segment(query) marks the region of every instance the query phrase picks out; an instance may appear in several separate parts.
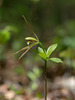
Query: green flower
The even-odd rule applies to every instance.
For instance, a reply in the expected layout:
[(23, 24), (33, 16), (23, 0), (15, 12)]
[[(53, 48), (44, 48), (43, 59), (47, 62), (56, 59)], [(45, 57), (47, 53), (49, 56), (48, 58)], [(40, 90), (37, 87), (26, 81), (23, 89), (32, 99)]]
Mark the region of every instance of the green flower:
[(29, 45), (31, 43), (38, 42), (38, 40), (32, 37), (26, 37), (25, 40), (27, 40), (27, 45)]
[(24, 50), (27, 50), (18, 58), (21, 59), (32, 47), (38, 44), (39, 44), (39, 40), (37, 36), (34, 32), (29, 24), (24, 16), (23, 17), (24, 19), (31, 31), (34, 35), (36, 38), (32, 37), (26, 37), (25, 40), (27, 41), (27, 45), (29, 45), (25, 47), (15, 53), (11, 54), (14, 55)]

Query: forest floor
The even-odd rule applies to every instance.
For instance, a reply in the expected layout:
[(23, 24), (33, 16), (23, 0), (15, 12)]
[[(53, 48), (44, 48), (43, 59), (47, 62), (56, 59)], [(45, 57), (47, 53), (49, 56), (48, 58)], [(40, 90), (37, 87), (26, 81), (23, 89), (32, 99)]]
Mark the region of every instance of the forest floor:
[[(37, 79), (36, 83), (38, 84), (38, 88), (34, 90), (32, 88), (31, 90), (31, 85), (32, 83), (30, 79), (29, 81), (29, 78), (23, 74), (24, 75), (18, 75), (14, 73), (16, 72), (13, 72), (13, 69), (8, 67), (6, 68), (2, 68), (0, 71), (0, 100), (44, 100), (44, 77), (43, 79), (41, 75), (41, 78)], [(63, 75), (56, 75), (56, 72), (55, 75), (53, 78), (49, 77), (50, 75), (48, 74), (52, 72), (53, 73), (51, 69), (49, 69), (51, 70), (47, 69), (47, 94), (48, 92), (47, 96), (47, 100), (75, 100), (75, 79), (74, 75), (69, 75), (66, 73), (61, 74)], [(57, 74), (59, 72), (59, 68), (58, 70)], [(14, 66), (13, 63), (12, 65)]]

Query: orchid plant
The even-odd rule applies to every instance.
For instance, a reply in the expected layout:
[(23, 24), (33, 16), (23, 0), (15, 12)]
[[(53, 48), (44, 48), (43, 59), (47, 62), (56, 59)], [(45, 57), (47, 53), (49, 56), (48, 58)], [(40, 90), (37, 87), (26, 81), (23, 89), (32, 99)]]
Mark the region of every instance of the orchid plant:
[(39, 45), (38, 48), (38, 50), (32, 50), (35, 52), (45, 61), (45, 100), (47, 100), (47, 75), (46, 77), (47, 71), (47, 63), (48, 61), (52, 61), (57, 63), (61, 63), (63, 61), (59, 58), (50, 58), (50, 56), (55, 49), (56, 49), (57, 45), (58, 44), (53, 44), (50, 46), (49, 46), (47, 50), (46, 50), (42, 44), (39, 40), (37, 36), (33, 30), (28, 22), (24, 16), (23, 17), (24, 19), (32, 33), (34, 34), (35, 38), (33, 37), (26, 37), (25, 39), (27, 42), (27, 46), (23, 48), (15, 53), (12, 54), (16, 54), (24, 50), (26, 51), (18, 58), (21, 59), (33, 46), (38, 45)]

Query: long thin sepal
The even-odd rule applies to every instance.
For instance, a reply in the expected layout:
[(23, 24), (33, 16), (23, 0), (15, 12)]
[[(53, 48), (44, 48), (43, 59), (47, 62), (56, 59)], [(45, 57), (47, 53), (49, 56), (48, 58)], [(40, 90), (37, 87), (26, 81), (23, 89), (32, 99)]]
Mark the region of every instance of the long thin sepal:
[(36, 38), (39, 40), (37, 36), (30, 25), (26, 19), (24, 15), (22, 15), (29, 28)]
[(31, 44), (29, 47), (19, 58), (20, 59), (31, 49), (34, 45), (38, 44), (38, 41), (37, 43)]
[(14, 55), (22, 51), (27, 49), (29, 46), (27, 46), (18, 51), (10, 55)]
[(31, 47), (25, 51), (19, 58), (20, 59), (29, 51)]

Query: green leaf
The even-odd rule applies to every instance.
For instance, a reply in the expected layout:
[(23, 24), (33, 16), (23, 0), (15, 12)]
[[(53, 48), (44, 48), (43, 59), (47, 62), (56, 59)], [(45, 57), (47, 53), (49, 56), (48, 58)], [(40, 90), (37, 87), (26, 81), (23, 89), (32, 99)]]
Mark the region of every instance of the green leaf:
[(46, 54), (48, 58), (55, 49), (56, 49), (57, 45), (58, 44), (54, 44), (50, 46), (49, 46), (46, 53)]
[(4, 43), (8, 42), (8, 41), (10, 38), (10, 32), (5, 30), (1, 30), (3, 31), (0, 31), (0, 43)]
[(38, 77), (37, 78), (41, 75), (42, 71), (42, 70), (35, 66), (33, 69), (34, 74)]
[(36, 75), (32, 72), (29, 71), (27, 74), (28, 77), (33, 81), (37, 79)]
[(38, 55), (42, 58), (46, 60), (46, 53), (45, 52), (43, 53), (38, 53)]
[(57, 63), (62, 63), (62, 60), (59, 58), (51, 58), (47, 59)]
[(38, 88), (38, 84), (36, 83), (32, 83), (31, 86), (32, 89), (35, 90)]
[(38, 47), (39, 54), (40, 53), (44, 53), (43, 49), (40, 47)]
[(36, 94), (36, 97), (40, 99), (42, 98), (42, 94), (40, 92)]

